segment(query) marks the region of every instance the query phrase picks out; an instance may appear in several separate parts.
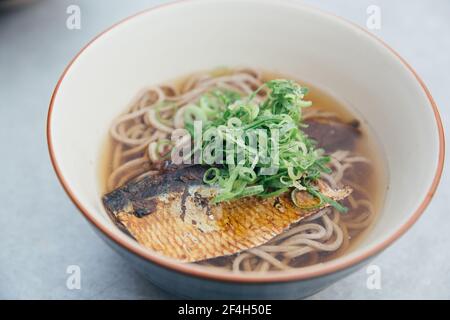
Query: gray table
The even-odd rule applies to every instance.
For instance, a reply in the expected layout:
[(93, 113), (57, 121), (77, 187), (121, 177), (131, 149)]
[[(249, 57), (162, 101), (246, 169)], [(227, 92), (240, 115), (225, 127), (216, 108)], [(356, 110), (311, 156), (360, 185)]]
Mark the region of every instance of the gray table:
[[(0, 199), (0, 298), (4, 298), (143, 299), (173, 298), (143, 279), (97, 237), (66, 196), (56, 179), (50, 164), (45, 140), (45, 124), (48, 104), (54, 86), (65, 65), (84, 44), (96, 34), (116, 21), (133, 13), (162, 1), (115, 0), (65, 1), (38, 0), (26, 5), (0, 11)], [(366, 299), (395, 298), (450, 298), (450, 200), (448, 175), (444, 174), (440, 189), (422, 219), (401, 239), (377, 258), (374, 263), (381, 268), (382, 290), (369, 290), (366, 285), (367, 275), (365, 268), (316, 295), (312, 299), (362, 298)], [(330, 0), (326, 1), (307, 1), (365, 26), (367, 17), (366, 10), (369, 5), (376, 4), (382, 9), (382, 29), (375, 32), (400, 52), (416, 69), (428, 85), (438, 104), (445, 124), (449, 127), (450, 43), (450, 0), (419, 1)], [(72, 4), (79, 5), (82, 13), (81, 30), (67, 30), (66, 25), (66, 8)], [(66, 286), (66, 270), (69, 265), (80, 265), (82, 275), (81, 290), (69, 290)]]

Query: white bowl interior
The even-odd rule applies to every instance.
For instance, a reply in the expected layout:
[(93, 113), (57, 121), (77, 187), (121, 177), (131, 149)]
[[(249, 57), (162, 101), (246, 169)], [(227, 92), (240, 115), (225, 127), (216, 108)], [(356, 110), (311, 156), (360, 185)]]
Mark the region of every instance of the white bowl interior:
[(355, 251), (338, 259), (346, 259), (370, 248), (391, 236), (413, 213), (424, 199), (432, 182), (438, 162), (438, 133), (434, 114), (426, 95), (411, 71), (390, 51), (371, 36), (341, 20), (309, 8), (282, 1), (228, 1), (204, 1), (200, 0), (180, 3), (144, 13), (114, 28), (99, 38), (83, 51), (70, 68), (61, 83), (54, 100), (50, 134), (53, 142), (55, 159), (69, 188), (80, 202), (95, 218), (132, 246), (139, 246), (118, 230), (108, 218), (102, 206), (98, 163), (110, 122), (121, 112), (138, 91), (149, 85), (160, 83), (194, 71), (209, 69), (220, 66), (247, 66), (280, 72), (318, 85), (344, 101), (367, 121), (384, 149), (390, 177), (386, 201), (376, 225)]

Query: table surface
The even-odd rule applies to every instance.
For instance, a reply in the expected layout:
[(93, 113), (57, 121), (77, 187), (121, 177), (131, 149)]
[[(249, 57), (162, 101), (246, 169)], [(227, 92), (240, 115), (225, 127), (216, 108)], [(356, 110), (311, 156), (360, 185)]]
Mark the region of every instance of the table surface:
[[(41, 299), (51, 298), (66, 299), (162, 299), (174, 298), (146, 281), (99, 239), (62, 190), (51, 167), (46, 145), (45, 128), (47, 109), (52, 91), (62, 71), (68, 62), (85, 43), (99, 32), (118, 20), (164, 1), (88, 0), (35, 0), (25, 5), (0, 9), (0, 126), (1, 148), (0, 162), (2, 173), (0, 180), (0, 298)], [(363, 269), (317, 294), (310, 299), (353, 299), (450, 298), (450, 218), (449, 205), (444, 202), (450, 198), (448, 173), (444, 172), (441, 186), (425, 214), (408, 233), (373, 261), (381, 269), (381, 290), (367, 289), (367, 270)], [(375, 4), (381, 8), (381, 29), (375, 32), (403, 55), (425, 80), (440, 108), (444, 123), (449, 127), (450, 43), (450, 0), (434, 0), (431, 7), (429, 1), (347, 0), (323, 1), (305, 1), (366, 26), (367, 7)], [(73, 3), (81, 8), (81, 30), (66, 29), (66, 8)], [(80, 290), (69, 290), (66, 286), (68, 265), (80, 265), (82, 278)]]

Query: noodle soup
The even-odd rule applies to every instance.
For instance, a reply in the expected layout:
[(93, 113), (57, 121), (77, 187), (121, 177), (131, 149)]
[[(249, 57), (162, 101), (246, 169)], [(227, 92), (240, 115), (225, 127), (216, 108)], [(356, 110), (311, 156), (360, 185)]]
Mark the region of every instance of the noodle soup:
[[(202, 260), (195, 263), (235, 272), (266, 272), (300, 268), (333, 259), (351, 250), (375, 222), (382, 205), (387, 184), (387, 178), (380, 148), (363, 121), (341, 102), (317, 87), (297, 81), (309, 89), (304, 99), (312, 102), (312, 106), (302, 109), (301, 130), (313, 139), (329, 158), (328, 167), (330, 172), (322, 172), (320, 178), (334, 190), (349, 186), (353, 191), (340, 202), (348, 209), (343, 212), (332, 206), (324, 207), (295, 223), (265, 242), (234, 253)], [(160, 175), (167, 160), (166, 156), (171, 149), (170, 136), (175, 129), (184, 127), (184, 113), (186, 108), (193, 104), (198, 104), (202, 95), (216, 88), (239, 93), (240, 98), (253, 95), (257, 105), (263, 103), (269, 94), (265, 89), (252, 94), (268, 81), (286, 77), (250, 69), (221, 69), (208, 72), (202, 72), (178, 79), (170, 83), (152, 87), (140, 94), (130, 105), (125, 113), (119, 116), (112, 125), (101, 163), (101, 185), (106, 194), (127, 184)], [(120, 228), (129, 234), (123, 224), (119, 224)]]

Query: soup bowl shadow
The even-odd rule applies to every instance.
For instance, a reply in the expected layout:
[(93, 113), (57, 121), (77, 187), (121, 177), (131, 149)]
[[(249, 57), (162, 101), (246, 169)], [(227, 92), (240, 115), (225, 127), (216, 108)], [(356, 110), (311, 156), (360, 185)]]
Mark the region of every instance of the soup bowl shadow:
[[(149, 9), (118, 23), (102, 33), (85, 46), (69, 64), (57, 84), (50, 103), (47, 125), (47, 137), (51, 159), (57, 175), (68, 195), (97, 232), (106, 242), (152, 282), (167, 291), (186, 297), (215, 299), (220, 298), (299, 298), (312, 295), (358, 269), (404, 234), (416, 221), (428, 205), (439, 183), (444, 159), (444, 136), (438, 110), (427, 88), (415, 72), (395, 51), (363, 29), (334, 15), (289, 1), (267, 0), (185, 0)], [(119, 230), (108, 217), (101, 203), (102, 190), (99, 180), (99, 162), (110, 124), (140, 89), (200, 70), (212, 69), (219, 66), (247, 66), (276, 72), (305, 80), (334, 94), (367, 123), (381, 145), (389, 174), (389, 184), (384, 205), (372, 230), (356, 248), (336, 259), (298, 270), (246, 275), (215, 271), (205, 267), (180, 263), (144, 248)], [(414, 151), (414, 161), (409, 160)]]

